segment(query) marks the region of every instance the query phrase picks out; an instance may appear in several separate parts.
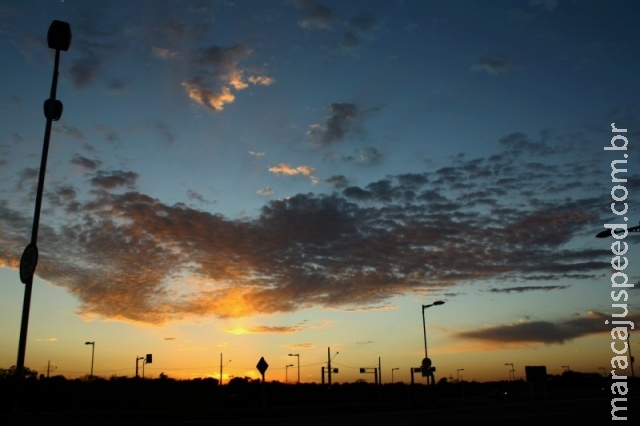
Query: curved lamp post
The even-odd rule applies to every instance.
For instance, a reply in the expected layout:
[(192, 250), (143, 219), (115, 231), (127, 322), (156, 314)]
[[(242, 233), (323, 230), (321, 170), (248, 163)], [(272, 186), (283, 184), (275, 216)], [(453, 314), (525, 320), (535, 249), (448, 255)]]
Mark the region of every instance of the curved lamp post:
[(296, 356), (297, 358), (297, 382), (299, 385), (300, 381), (300, 354), (288, 354), (288, 356)]
[(293, 367), (295, 365), (291, 364), (289, 364), (285, 366), (285, 383), (288, 384), (288, 369), (289, 367)]
[(46, 118), (46, 123), (35, 205), (31, 239), (22, 255), (19, 269), (21, 282), (25, 283), (25, 288), (16, 368), (17, 388), (15, 395), (14, 412), (19, 409), (24, 371), (24, 366), (30, 305), (33, 282), (33, 278), (38, 260), (37, 240), (42, 199), (52, 121), (58, 121), (62, 114), (63, 107), (61, 102), (56, 99), (60, 50), (67, 51), (70, 45), (72, 36), (70, 25), (66, 22), (55, 20), (50, 24), (47, 37), (48, 47), (55, 50), (54, 68), (49, 99), (44, 101), (44, 114)]
[(425, 317), (424, 313), (425, 309), (426, 309), (432, 306), (437, 306), (442, 305), (446, 302), (442, 301), (437, 301), (433, 303), (428, 305), (422, 305), (422, 310), (423, 328), (424, 342), (425, 358), (428, 358), (427, 344), (426, 331)]

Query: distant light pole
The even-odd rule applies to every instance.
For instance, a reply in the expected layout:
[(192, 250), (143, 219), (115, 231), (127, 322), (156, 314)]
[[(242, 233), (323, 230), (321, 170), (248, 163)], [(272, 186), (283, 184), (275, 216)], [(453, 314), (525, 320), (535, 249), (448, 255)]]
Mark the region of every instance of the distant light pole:
[(85, 345), (91, 345), (92, 347), (91, 367), (90, 374), (90, 379), (94, 378), (93, 377), (94, 360), (95, 342), (96, 341), (91, 342), (87, 342), (89, 341), (85, 342)]
[(423, 376), (424, 374), (424, 368), (428, 369), (427, 376), (427, 382), (431, 381), (432, 385), (434, 381), (433, 375), (433, 371), (434, 367), (431, 366), (431, 361), (428, 357), (426, 329), (425, 315), (424, 310), (432, 306), (437, 306), (442, 305), (446, 302), (440, 300), (428, 305), (422, 305), (422, 316), (423, 328), (424, 344), (425, 356), (422, 362)]
[(507, 366), (511, 366), (511, 368), (509, 371), (509, 380), (512, 380), (512, 376), (514, 381), (515, 379), (515, 373), (514, 364), (512, 363), (506, 363), (503, 365)]
[(56, 99), (60, 53), (61, 50), (67, 51), (71, 42), (71, 26), (66, 22), (55, 20), (50, 25), (47, 36), (48, 47), (55, 50), (54, 68), (49, 99), (44, 101), (44, 112), (46, 123), (35, 204), (31, 238), (22, 255), (19, 268), (20, 278), (25, 287), (19, 342), (15, 374), (17, 387), (14, 397), (14, 404), (13, 411), (17, 412), (19, 408), (24, 376), (24, 363), (26, 352), (27, 335), (31, 297), (33, 284), (33, 279), (38, 259), (37, 240), (46, 166), (52, 125), (52, 121), (57, 121), (61, 116), (63, 108), (62, 103)]
[(391, 371), (392, 383), (396, 383), (394, 381), (394, 372), (395, 370), (399, 370), (399, 368), (392, 368)]
[(328, 370), (327, 374), (328, 380), (328, 385), (331, 386), (331, 375), (332, 371), (331, 366), (331, 361), (340, 353), (338, 352), (337, 351), (333, 357), (331, 357), (330, 347), (329, 346), (327, 352), (328, 360), (327, 364)]
[[(137, 356), (136, 359), (135, 376), (137, 379), (139, 376), (139, 372), (138, 361), (143, 360), (146, 358), (142, 356)], [(143, 369), (144, 367), (144, 361), (143, 363)]]
[(289, 364), (285, 366), (285, 383), (289, 384), (288, 383), (288, 368), (294, 366), (294, 364)]
[(222, 385), (223, 383), (223, 367), (227, 365), (232, 361), (230, 360), (225, 364), (223, 366), (222, 361), (222, 352), (220, 355), (220, 373), (219, 384)]
[(457, 369), (457, 382), (460, 382), (460, 371), (464, 371), (464, 369)]
[(300, 381), (300, 354), (288, 354), (288, 356), (293, 356), (297, 357), (297, 382), (299, 385)]

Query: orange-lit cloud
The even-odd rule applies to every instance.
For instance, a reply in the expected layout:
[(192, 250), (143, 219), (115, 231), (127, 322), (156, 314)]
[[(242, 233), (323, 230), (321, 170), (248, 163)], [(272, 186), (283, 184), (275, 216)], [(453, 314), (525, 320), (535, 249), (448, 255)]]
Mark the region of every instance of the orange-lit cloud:
[(229, 88), (225, 86), (222, 87), (220, 93), (215, 93), (205, 89), (196, 82), (190, 82), (186, 81), (182, 83), (187, 91), (189, 97), (196, 102), (201, 105), (216, 111), (223, 111), (225, 104), (233, 102), (235, 100), (235, 96), (231, 92)]
[[(239, 318), (252, 315), (299, 311), (314, 307), (354, 310), (390, 308), (389, 301), (401, 295), (420, 294), (436, 289), (444, 292), (460, 284), (468, 285), (489, 280), (496, 297), (514, 292), (565, 291), (563, 285), (513, 285), (514, 280), (539, 282), (601, 278), (605, 251), (572, 242), (593, 232), (600, 207), (574, 185), (558, 183), (578, 181), (591, 188), (602, 186), (588, 162), (567, 163), (567, 150), (578, 151), (567, 136), (556, 145), (517, 133), (501, 138), (502, 153), (490, 157), (468, 160), (461, 156), (435, 170), (395, 175), (359, 186), (347, 186), (330, 194), (299, 194), (283, 199), (266, 201), (255, 218), (235, 219), (177, 204), (170, 204), (136, 191), (138, 173), (120, 170), (102, 170), (100, 163), (73, 156), (71, 165), (86, 164), (92, 186), (86, 194), (77, 189), (62, 185), (49, 195), (50, 208), (72, 213), (59, 225), (43, 227), (40, 237), (41, 254), (36, 275), (68, 291), (79, 300), (78, 312), (85, 317), (154, 324), (197, 316)], [(560, 322), (535, 321), (462, 332), (465, 338), (495, 342), (550, 343), (566, 341), (593, 332), (600, 320), (585, 316)], [(4, 203), (0, 205), (0, 265), (18, 266), (31, 216)], [(313, 177), (314, 168), (283, 163), (273, 167), (272, 173)], [(27, 168), (15, 178), (21, 184), (34, 179), (33, 170)]]

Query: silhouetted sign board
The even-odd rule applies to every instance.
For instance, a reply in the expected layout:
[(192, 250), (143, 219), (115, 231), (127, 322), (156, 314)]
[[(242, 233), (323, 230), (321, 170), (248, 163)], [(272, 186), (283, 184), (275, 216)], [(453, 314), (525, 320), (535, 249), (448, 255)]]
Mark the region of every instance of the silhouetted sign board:
[(539, 383), (543, 383), (546, 381), (547, 373), (546, 366), (525, 366), (525, 370), (526, 378), (527, 382)]
[(145, 363), (147, 364), (151, 364), (152, 362), (152, 354), (146, 354), (146, 356)]
[(256, 366), (256, 367), (263, 377), (269, 365), (268, 364), (265, 360), (264, 357), (261, 357), (259, 361)]

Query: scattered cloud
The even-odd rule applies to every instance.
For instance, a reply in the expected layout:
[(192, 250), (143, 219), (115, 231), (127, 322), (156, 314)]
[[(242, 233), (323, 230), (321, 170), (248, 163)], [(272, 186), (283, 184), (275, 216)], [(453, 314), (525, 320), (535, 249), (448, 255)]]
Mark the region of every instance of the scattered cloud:
[(153, 46), (151, 50), (152, 55), (158, 58), (165, 60), (171, 59), (177, 56), (179, 52), (170, 50), (171, 49), (157, 47)]
[(274, 83), (275, 79), (265, 75), (249, 75), (245, 80), (245, 70), (240, 67), (240, 62), (249, 58), (253, 52), (247, 45), (236, 44), (229, 46), (212, 45), (196, 52), (192, 63), (199, 69), (198, 74), (182, 83), (190, 99), (203, 106), (213, 111), (222, 111), (226, 105), (235, 101), (235, 96), (231, 90), (240, 91), (246, 89), (251, 84), (263, 86), (268, 86)]
[(372, 165), (379, 164), (384, 156), (374, 147), (367, 147), (365, 148), (356, 150), (354, 155), (349, 155), (344, 157), (344, 160), (348, 162), (354, 162), (366, 165)]
[(124, 187), (133, 188), (139, 175), (135, 172), (119, 171), (108, 172), (100, 171), (99, 170), (91, 180), (91, 185), (105, 189), (113, 189), (119, 187)]
[[(588, 335), (610, 331), (611, 327), (604, 325), (606, 320), (612, 317), (604, 313), (591, 311), (586, 314), (579, 315), (556, 322), (546, 321), (523, 321), (513, 324), (494, 326), (458, 333), (457, 337), (476, 339), (500, 343), (524, 343), (561, 344), (574, 339)], [(626, 316), (625, 320), (636, 322), (640, 319), (640, 314)]]
[(227, 103), (231, 103), (235, 100), (235, 96), (233, 95), (228, 87), (222, 87), (220, 93), (215, 93), (204, 88), (198, 80), (194, 80), (192, 81), (186, 81), (182, 83), (186, 90), (190, 99), (203, 106), (214, 111), (222, 111)]
[(248, 151), (249, 154), (255, 157), (261, 157), (267, 155), (263, 152), (258, 152), (250, 150), (251, 151)]
[(257, 193), (264, 196), (268, 196), (273, 194), (274, 192), (272, 188), (266, 187), (268, 188), (263, 188), (258, 190)]
[(330, 115), (326, 117), (323, 124), (314, 124), (310, 125), (307, 135), (314, 139), (315, 143), (320, 146), (325, 146), (343, 140), (352, 128), (352, 124), (358, 115), (358, 110), (356, 105), (352, 103), (334, 103), (329, 106)]
[(563, 290), (571, 287), (567, 285), (555, 285), (553, 286), (522, 286), (516, 287), (496, 288), (492, 288), (486, 291), (493, 293), (504, 293), (508, 294), (513, 292), (514, 293), (521, 293), (533, 291), (542, 291)]
[(311, 28), (330, 29), (336, 18), (335, 13), (328, 7), (320, 3), (306, 2), (302, 5), (302, 11), (298, 21), (298, 25), (303, 28)]
[(482, 58), (476, 62), (471, 66), (471, 71), (480, 71), (495, 75), (508, 73), (512, 71), (513, 67), (512, 63), (507, 59)]
[(78, 154), (75, 154), (70, 163), (79, 166), (89, 171), (93, 171), (97, 169), (101, 166), (102, 162), (99, 160), (95, 160), (89, 159)]
[(296, 326), (259, 326), (253, 327), (248, 329), (250, 333), (269, 333), (284, 334), (295, 333), (300, 331), (300, 327)]
[[(285, 199), (267, 200), (254, 218), (233, 219), (179, 204), (171, 205), (134, 190), (139, 175), (130, 171), (99, 171), (99, 162), (77, 155), (71, 162), (91, 171), (92, 190), (83, 195), (74, 188), (58, 185), (56, 205), (74, 209), (75, 214), (64, 217), (62, 225), (43, 228), (40, 238), (41, 256), (37, 273), (43, 279), (67, 289), (80, 303), (80, 315), (147, 323), (161, 323), (191, 316), (243, 317), (248, 315), (300, 311), (314, 306), (347, 310), (388, 307), (389, 298), (433, 290), (449, 293), (458, 285), (535, 280), (548, 276), (563, 279), (600, 280), (604, 264), (596, 259), (606, 257), (608, 248), (574, 242), (596, 234), (594, 222), (602, 212), (602, 200), (592, 198), (593, 189), (610, 192), (601, 178), (602, 158), (587, 155), (583, 138), (543, 135), (536, 139), (520, 133), (502, 137), (500, 154), (477, 158), (455, 157), (448, 163), (414, 173), (402, 173), (357, 186), (338, 174), (328, 180), (344, 189), (330, 194), (298, 194)], [(590, 316), (559, 323), (528, 321), (526, 326), (518, 324), (470, 331), (469, 337), (517, 341), (520, 334), (531, 341), (560, 342), (588, 332), (595, 322)], [(0, 202), (0, 228), (17, 231), (0, 234), (0, 263), (17, 266), (23, 245), (21, 234), (30, 227), (30, 215)], [(314, 168), (281, 163), (269, 169), (274, 174), (313, 177)], [(562, 291), (564, 285), (542, 286), (528, 285), (495, 287), (495, 292)], [(24, 169), (18, 180), (33, 183), (38, 170)], [(185, 279), (207, 284), (196, 288), (185, 284)], [(567, 149), (584, 155), (567, 157)], [(639, 180), (638, 173), (629, 175), (630, 182)]]
[(300, 174), (306, 176), (311, 176), (316, 171), (314, 167), (304, 165), (295, 167), (285, 163), (281, 163), (268, 169), (272, 173), (282, 175), (287, 175), (291, 176)]
[(330, 184), (337, 188), (341, 188), (345, 187), (349, 184), (349, 180), (343, 175), (335, 175), (325, 180), (325, 181)]
[(52, 337), (48, 338), (36, 338), (35, 340), (38, 342), (57, 342), (58, 340), (59, 339), (55, 337)]

